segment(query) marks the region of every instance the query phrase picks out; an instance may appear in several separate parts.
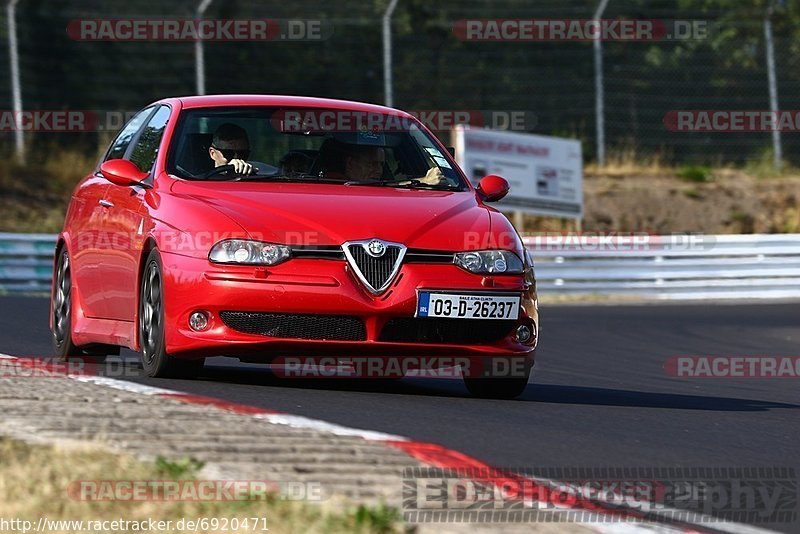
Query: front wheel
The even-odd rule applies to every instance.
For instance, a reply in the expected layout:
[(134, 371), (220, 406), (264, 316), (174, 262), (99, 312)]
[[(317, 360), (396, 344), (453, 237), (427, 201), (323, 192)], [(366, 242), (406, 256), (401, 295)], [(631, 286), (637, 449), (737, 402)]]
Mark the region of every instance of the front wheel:
[(518, 397), (523, 393), (528, 383), (533, 364), (532, 359), (506, 358), (487, 358), (482, 361), (482, 369), (474, 373), (464, 372), (463, 380), (469, 392), (474, 396), (482, 398), (511, 399)]
[(142, 350), (141, 361), (144, 372), (147, 376), (160, 378), (173, 377), (192, 378), (201, 372), (205, 359), (191, 360), (182, 360), (171, 356), (166, 352), (165, 333), (165, 320), (163, 274), (162, 262), (158, 252), (155, 248), (148, 256), (140, 285), (139, 326), (139, 337)]

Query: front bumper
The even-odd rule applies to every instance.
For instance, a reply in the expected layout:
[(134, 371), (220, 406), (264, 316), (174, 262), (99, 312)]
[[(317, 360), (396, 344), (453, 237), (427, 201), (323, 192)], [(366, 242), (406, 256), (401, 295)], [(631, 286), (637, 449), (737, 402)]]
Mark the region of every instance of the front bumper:
[[(216, 355), (238, 356), (251, 361), (269, 361), (278, 356), (295, 355), (382, 356), (447, 355), (474, 356), (533, 355), (538, 336), (538, 315), (535, 284), (526, 284), (524, 275), (495, 276), (486, 277), (465, 272), (455, 265), (412, 263), (404, 264), (387, 291), (377, 297), (366, 291), (343, 260), (297, 258), (274, 267), (232, 266), (212, 264), (206, 260), (162, 252), (167, 330), (166, 341), (168, 354), (186, 358)], [(415, 317), (418, 290), (430, 290), (520, 294), (523, 308), (518, 321), (502, 339), (488, 343), (383, 341), (381, 336), (391, 319)], [(316, 340), (272, 337), (241, 332), (226, 325), (219, 314), (226, 311), (250, 312), (357, 317), (364, 323), (365, 331), (364, 340), (352, 341)], [(189, 316), (196, 311), (205, 311), (210, 317), (209, 328), (201, 333), (189, 329)], [(534, 337), (529, 343), (519, 343), (513, 335), (518, 324), (533, 326)], [(479, 329), (486, 321), (476, 320), (474, 326)]]

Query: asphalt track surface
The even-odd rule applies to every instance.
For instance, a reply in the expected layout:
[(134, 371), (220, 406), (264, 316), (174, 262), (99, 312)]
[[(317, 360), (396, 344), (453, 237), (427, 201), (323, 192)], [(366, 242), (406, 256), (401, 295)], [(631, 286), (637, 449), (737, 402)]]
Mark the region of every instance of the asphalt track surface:
[[(540, 469), (573, 467), (793, 467), (800, 473), (800, 378), (674, 378), (667, 375), (663, 365), (670, 356), (703, 355), (726, 356), (797, 356), (800, 351), (800, 302), (760, 304), (604, 305), (545, 306), (542, 310), (542, 336), (533, 378), (522, 398), (512, 401), (472, 399), (459, 379), (410, 378), (383, 384), (374, 381), (287, 379), (276, 377), (264, 366), (245, 365), (223, 357), (208, 361), (202, 377), (196, 381), (141, 378), (132, 363), (132, 381), (325, 420), (343, 425), (401, 435), (419, 441), (442, 444), (496, 466)], [(0, 300), (0, 352), (20, 356), (50, 356), (47, 299), (3, 296)], [(800, 531), (800, 523), (770, 527), (785, 531)], [(125, 350), (122, 354), (134, 361), (137, 355)]]

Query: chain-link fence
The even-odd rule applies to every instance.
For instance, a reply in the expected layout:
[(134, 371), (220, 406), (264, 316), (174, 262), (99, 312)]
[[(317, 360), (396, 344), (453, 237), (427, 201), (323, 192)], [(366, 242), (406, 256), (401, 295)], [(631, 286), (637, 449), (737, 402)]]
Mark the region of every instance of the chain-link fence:
[[(770, 132), (675, 132), (665, 126), (665, 117), (673, 110), (766, 110), (770, 107), (764, 33), (767, 0), (610, 0), (602, 19), (698, 20), (708, 22), (708, 35), (684, 40), (603, 41), (602, 46), (606, 144), (609, 155), (625, 152), (643, 158), (655, 156), (668, 163), (740, 164), (769, 156), (773, 143)], [(592, 41), (465, 41), (457, 36), (453, 26), (463, 19), (493, 19), (590, 20), (601, 0), (484, 1), (480, 0), (400, 0), (391, 18), (395, 106), (412, 110), (523, 110), (537, 118), (526, 123), (527, 131), (582, 139), (587, 160), (595, 159), (597, 141), (595, 71)], [(67, 35), (69, 21), (97, 19), (192, 19), (201, 0), (156, 1), (152, 0), (19, 0), (16, 12), (23, 108), (133, 111), (158, 98), (196, 93), (195, 44), (190, 41), (80, 41)], [(324, 40), (219, 42), (204, 42), (207, 93), (262, 93), (322, 96), (384, 103), (384, 54), (381, 21), (390, 0), (326, 2), (299, 1), (212, 0), (203, 16), (207, 19), (314, 19), (329, 25), (334, 33)], [(796, 67), (800, 42), (796, 1), (784, 5), (778, 1), (773, 17), (779, 108), (800, 110), (800, 71)], [(2, 11), (0, 27), (0, 109), (12, 110), (6, 9)], [(26, 133), (27, 143), (95, 144), (96, 133), (37, 133)], [(785, 160), (799, 164), (797, 133), (785, 132), (781, 138)], [(0, 127), (3, 147), (12, 147), (14, 135)]]

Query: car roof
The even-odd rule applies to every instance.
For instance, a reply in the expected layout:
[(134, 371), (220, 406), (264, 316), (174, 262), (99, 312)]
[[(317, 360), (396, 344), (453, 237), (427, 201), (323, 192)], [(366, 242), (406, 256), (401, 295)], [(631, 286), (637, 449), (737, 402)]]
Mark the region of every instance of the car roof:
[(240, 106), (244, 107), (257, 106), (292, 107), (320, 108), (371, 113), (377, 113), (395, 115), (412, 118), (410, 114), (398, 109), (367, 103), (343, 100), (311, 97), (280, 95), (244, 95), (224, 95), (190, 96), (164, 99), (156, 103), (179, 103), (183, 109)]

